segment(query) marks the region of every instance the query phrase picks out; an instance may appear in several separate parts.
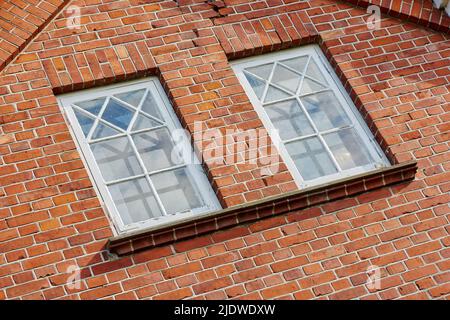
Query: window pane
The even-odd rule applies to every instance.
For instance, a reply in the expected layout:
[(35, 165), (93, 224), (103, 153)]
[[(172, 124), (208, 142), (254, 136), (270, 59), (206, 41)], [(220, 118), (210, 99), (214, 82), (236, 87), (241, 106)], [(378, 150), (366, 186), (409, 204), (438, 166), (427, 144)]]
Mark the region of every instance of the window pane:
[(319, 68), (313, 59), (311, 59), (308, 65), (307, 72), (306, 70), (306, 75), (312, 77), (312, 78), (317, 80), (322, 83), (325, 84), (327, 83)]
[(96, 99), (87, 101), (76, 103), (76, 105), (87, 111), (96, 116), (100, 113), (102, 107), (106, 99), (107, 98), (98, 98)]
[(143, 97), (146, 90), (145, 89), (142, 89), (134, 91), (118, 94), (114, 96), (125, 102), (135, 107), (138, 107)]
[(108, 104), (102, 116), (104, 120), (126, 131), (134, 113), (128, 108), (123, 106), (115, 100), (111, 99)]
[(189, 178), (186, 168), (181, 168), (175, 170), (162, 173), (151, 176), (152, 180), (164, 206), (168, 214), (172, 214), (189, 210), (205, 206), (200, 197), (195, 185)]
[(291, 97), (290, 96), (289, 94), (273, 86), (269, 85), (269, 86), (265, 99), (265, 103), (271, 102), (287, 98)]
[(280, 61), (283, 64), (299, 72), (300, 73), (304, 73), (309, 57), (307, 56), (301, 56), (303, 57), (298, 57)]
[(324, 135), (324, 138), (326, 142), (340, 166), (344, 170), (369, 164), (371, 160), (370, 154), (354, 130), (355, 129), (345, 129), (337, 132)]
[(314, 133), (314, 130), (308, 120), (297, 101), (298, 100), (290, 100), (288, 101), (267, 105), (265, 109), (275, 128), (279, 130), (279, 134), (282, 140), (286, 140)]
[(271, 82), (272, 83), (276, 84), (293, 93), (297, 93), (296, 92), (301, 80), (301, 76), (294, 72), (293, 72), (286, 68), (281, 65), (277, 65), (274, 72)]
[(319, 139), (315, 137), (289, 143), (286, 146), (288, 152), (294, 161), (304, 180), (311, 180), (323, 176), (332, 174), (337, 172), (337, 170), (329, 155)]
[(273, 67), (273, 63), (269, 64), (261, 65), (260, 66), (248, 68), (245, 70), (265, 80), (268, 80), (272, 71)]
[(247, 79), (251, 86), (252, 86), (253, 90), (258, 98), (259, 99), (261, 99), (262, 95), (263, 95), (266, 84), (265, 82), (255, 77), (250, 74), (246, 73), (244, 73)]
[(101, 122), (99, 122), (92, 135), (92, 139), (97, 139), (104, 138), (120, 134), (120, 131), (117, 130)]
[(309, 94), (326, 89), (327, 88), (317, 82), (307, 78), (304, 78), (302, 85), (302, 87), (300, 91), (300, 95), (304, 95)]
[(151, 218), (157, 217), (162, 215), (161, 211), (153, 194), (147, 180), (144, 177), (139, 179), (133, 180), (115, 184), (110, 186), (109, 190), (124, 224), (127, 225), (133, 223), (147, 220)]
[(151, 116), (154, 117), (162, 122), (164, 120), (160, 113), (158, 104), (153, 96), (152, 92), (149, 91), (142, 105), (141, 110), (145, 112)]
[(90, 131), (90, 130), (94, 123), (94, 119), (91, 118), (87, 116), (76, 110), (74, 110), (75, 114), (80, 125), (85, 136), (87, 137)]
[(147, 132), (134, 135), (133, 139), (148, 171), (150, 172), (174, 166), (180, 164), (181, 161), (177, 154), (169, 132), (166, 128), (162, 128)]
[(121, 137), (110, 140), (91, 144), (91, 149), (93, 153), (105, 181), (110, 181), (124, 178), (137, 175), (143, 173), (129, 141), (127, 137)]
[(161, 124), (150, 118), (140, 113), (139, 114), (134, 122), (133, 129), (131, 130), (135, 131), (143, 129), (152, 128), (156, 126), (160, 126)]
[(307, 111), (310, 115), (313, 120), (319, 131), (323, 131), (344, 126), (352, 124), (337, 99), (337, 98), (333, 93), (329, 91), (308, 96), (302, 97), (301, 100), (305, 107)]

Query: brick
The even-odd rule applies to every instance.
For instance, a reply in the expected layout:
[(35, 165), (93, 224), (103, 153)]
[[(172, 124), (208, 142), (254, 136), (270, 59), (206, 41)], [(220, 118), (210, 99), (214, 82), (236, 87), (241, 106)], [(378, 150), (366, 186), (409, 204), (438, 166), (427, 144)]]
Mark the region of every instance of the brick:
[(197, 294), (205, 293), (211, 291), (212, 291), (229, 286), (233, 283), (232, 282), (231, 278), (227, 277), (223, 277), (223, 278), (216, 279), (204, 282), (205, 283), (198, 284), (193, 286), (193, 289), (196, 295)]
[(314, 252), (308, 255), (311, 262), (319, 261), (328, 259), (332, 257), (344, 254), (346, 251), (344, 247), (342, 246), (336, 246), (338, 247), (334, 247), (327, 249), (323, 250)]
[(434, 298), (436, 298), (447, 295), (450, 291), (450, 283), (446, 283), (430, 290), (429, 289), (430, 295)]
[(154, 299), (157, 300), (179, 300), (187, 298), (193, 295), (192, 290), (189, 288), (183, 288), (177, 290), (166, 293), (159, 295), (154, 296)]
[(80, 298), (86, 300), (91, 300), (103, 298), (121, 292), (121, 289), (119, 284), (114, 284), (110, 285), (99, 288), (89, 291), (80, 294)]
[(165, 270), (162, 271), (163, 276), (167, 279), (170, 279), (182, 276), (187, 274), (191, 274), (196, 272), (202, 270), (202, 265), (198, 262), (194, 262), (192, 263), (184, 264), (178, 267), (175, 267)]
[(32, 269), (57, 262), (62, 260), (63, 258), (61, 254), (62, 253), (56, 252), (54, 253), (53, 253), (33, 258), (27, 260), (22, 263), (23, 267), (25, 270)]
[(432, 241), (434, 242), (430, 242), (426, 243), (410, 248), (406, 250), (409, 256), (412, 256), (423, 255), (429, 252), (438, 251), (442, 247), (439, 241)]
[(96, 275), (114, 271), (131, 265), (132, 261), (130, 257), (124, 257), (126, 258), (119, 259), (119, 260), (106, 262), (102, 264), (99, 264), (93, 267), (92, 270), (95, 276)]
[(414, 230), (410, 227), (403, 227), (401, 228), (386, 232), (380, 235), (380, 238), (383, 242), (392, 241), (392, 240), (408, 236), (414, 233)]
[(272, 264), (271, 267), (274, 272), (279, 272), (283, 271), (304, 265), (309, 262), (305, 255), (298, 257), (282, 261)]
[(355, 298), (359, 296), (363, 296), (366, 292), (365, 288), (360, 286), (361, 287), (357, 287), (344, 290), (330, 296), (331, 299), (338, 300), (347, 300)]
[(261, 294), (264, 299), (272, 299), (272, 298), (281, 296), (287, 294), (292, 293), (300, 288), (298, 286), (296, 283), (287, 283), (289, 284), (285, 284), (269, 288), (261, 291)]
[(241, 271), (233, 276), (234, 281), (237, 283), (242, 282), (246, 282), (255, 279), (262, 278), (262, 277), (270, 274), (271, 273), (268, 267), (264, 266), (265, 267), (260, 267), (258, 268)]
[(50, 284), (49, 284), (47, 279), (40, 279), (38, 280), (19, 285), (6, 289), (6, 294), (8, 298), (15, 298), (21, 296), (40, 290), (50, 287)]
[(227, 253), (225, 254), (216, 256), (204, 259), (201, 263), (203, 268), (209, 268), (216, 267), (221, 265), (226, 264), (235, 260), (237, 260), (240, 258), (235, 254), (231, 253)]
[(433, 274), (437, 271), (435, 266), (431, 265), (430, 266), (426, 266), (407, 272), (403, 275), (403, 279), (408, 282), (414, 280), (428, 276)]
[(142, 276), (136, 277), (132, 279), (123, 281), (122, 283), (124, 290), (128, 291), (129, 290), (134, 290), (134, 289), (156, 283), (162, 280), (161, 274), (157, 273), (150, 273), (152, 274), (147, 274)]

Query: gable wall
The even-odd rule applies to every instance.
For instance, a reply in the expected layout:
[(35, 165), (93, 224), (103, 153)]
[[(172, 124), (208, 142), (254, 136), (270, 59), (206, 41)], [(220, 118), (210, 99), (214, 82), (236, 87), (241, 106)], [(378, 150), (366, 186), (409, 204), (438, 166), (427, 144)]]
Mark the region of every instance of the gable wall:
[[(367, 10), (342, 2), (323, 0), (249, 2), (245, 1), (180, 3), (169, 1), (130, 0), (126, 1), (74, 1), (82, 6), (81, 30), (67, 30), (65, 14), (60, 15), (42, 31), (0, 76), (0, 298), (117, 298), (401, 298), (447, 298), (449, 293), (449, 144), (449, 39), (445, 33), (384, 16), (381, 30), (370, 31), (366, 26)], [(183, 125), (192, 130), (193, 121), (202, 120), (207, 128), (262, 128), (261, 123), (228, 63), (231, 59), (298, 46), (307, 43), (318, 43), (327, 56), (379, 142), (394, 164), (416, 159), (419, 169), (414, 180), (301, 210), (226, 229), (112, 260), (106, 254), (105, 246), (112, 232), (108, 218), (101, 206), (56, 101), (55, 94), (151, 75), (159, 77)], [(204, 166), (223, 206), (228, 207), (295, 190), (296, 186), (280, 159), (282, 171), (269, 178), (258, 177), (259, 167), (234, 165)], [(367, 267), (372, 264), (382, 268), (382, 289), (371, 292), (365, 284)], [(82, 268), (82, 288), (73, 290), (67, 287), (67, 269), (71, 264)]]

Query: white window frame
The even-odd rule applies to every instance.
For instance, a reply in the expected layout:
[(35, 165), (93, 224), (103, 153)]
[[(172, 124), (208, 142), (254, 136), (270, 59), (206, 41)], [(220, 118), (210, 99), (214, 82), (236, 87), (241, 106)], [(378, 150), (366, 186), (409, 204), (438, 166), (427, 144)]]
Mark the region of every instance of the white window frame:
[[(183, 157), (188, 156), (193, 161), (184, 165), (202, 197), (205, 207), (175, 214), (166, 214), (153, 184), (149, 182), (155, 198), (162, 210), (162, 216), (143, 221), (125, 225), (112, 198), (107, 186), (112, 184), (112, 182), (105, 183), (99, 167), (90, 148), (88, 141), (84, 134), (71, 105), (76, 102), (85, 101), (108, 96), (102, 107), (101, 115), (112, 95), (148, 88), (158, 103), (158, 109), (171, 133), (178, 129), (182, 129), (181, 124), (172, 107), (157, 77), (149, 77), (145, 79), (138, 80), (65, 94), (58, 96), (58, 102), (65, 116), (78, 150), (90, 176), (103, 208), (107, 211), (113, 223), (115, 234), (122, 234), (148, 227), (162, 227), (173, 222), (201, 215), (205, 213), (220, 210), (221, 207), (199, 160), (192, 148), (190, 140), (186, 134), (177, 137), (176, 145), (177, 151)], [(140, 166), (143, 167), (143, 161), (133, 144), (134, 150)], [(157, 170), (156, 173), (168, 171), (177, 167), (170, 167), (170, 169)], [(147, 132), (159, 127), (148, 129), (140, 130), (136, 132)], [(129, 180), (138, 176), (134, 176), (122, 179), (116, 181)], [(129, 129), (127, 134), (121, 134), (126, 137), (130, 136)], [(143, 177), (148, 178), (148, 174), (144, 172)], [(102, 137), (101, 141), (110, 139)], [(109, 137), (112, 139), (121, 135)], [(132, 118), (136, 118), (136, 113)]]
[[(283, 160), (293, 176), (296, 183), (299, 188), (303, 188), (328, 182), (358, 174), (382, 167), (386, 167), (391, 165), (385, 154), (381, 149), (367, 125), (326, 58), (318, 45), (308, 45), (305, 46), (238, 60), (232, 62), (231, 65), (240, 82), (248, 96), (258, 115), (267, 129)], [(367, 165), (346, 170), (341, 170), (335, 158), (327, 145), (323, 140), (322, 135), (341, 129), (335, 128), (326, 131), (296, 138), (289, 141), (306, 139), (311, 136), (316, 136), (321, 140), (338, 171), (337, 173), (306, 181), (302, 177), (292, 158), (289, 154), (285, 145), (264, 108), (262, 103), (255, 93), (244, 73), (244, 69), (275, 62), (282, 60), (306, 55), (313, 59), (330, 85), (329, 87), (334, 93), (338, 99), (344, 111), (351, 121), (358, 135), (366, 146), (372, 158), (375, 162)], [(316, 131), (314, 123), (297, 95), (297, 100), (301, 107), (305, 115)], [(292, 100), (292, 97), (269, 102), (274, 103), (288, 100)], [(274, 67), (268, 81), (272, 78), (275, 69)], [(269, 86), (266, 86), (263, 96), (264, 97)]]

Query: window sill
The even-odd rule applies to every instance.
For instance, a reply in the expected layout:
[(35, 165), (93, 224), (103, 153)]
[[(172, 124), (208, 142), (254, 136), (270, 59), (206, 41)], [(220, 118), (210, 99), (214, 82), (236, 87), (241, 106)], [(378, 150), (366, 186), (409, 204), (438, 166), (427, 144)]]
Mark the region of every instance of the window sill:
[[(155, 227), (151, 227), (110, 238), (108, 242), (108, 250), (115, 255), (121, 256), (162, 245), (190, 238), (233, 226), (258, 220), (264, 218), (304, 209), (313, 206), (362, 193), (371, 190), (401, 182), (414, 179), (417, 169), (417, 164), (414, 160), (400, 164), (375, 170), (354, 176), (315, 186), (273, 197), (218, 211), (198, 215)], [(300, 219), (307, 219), (309, 216), (304, 216)]]

